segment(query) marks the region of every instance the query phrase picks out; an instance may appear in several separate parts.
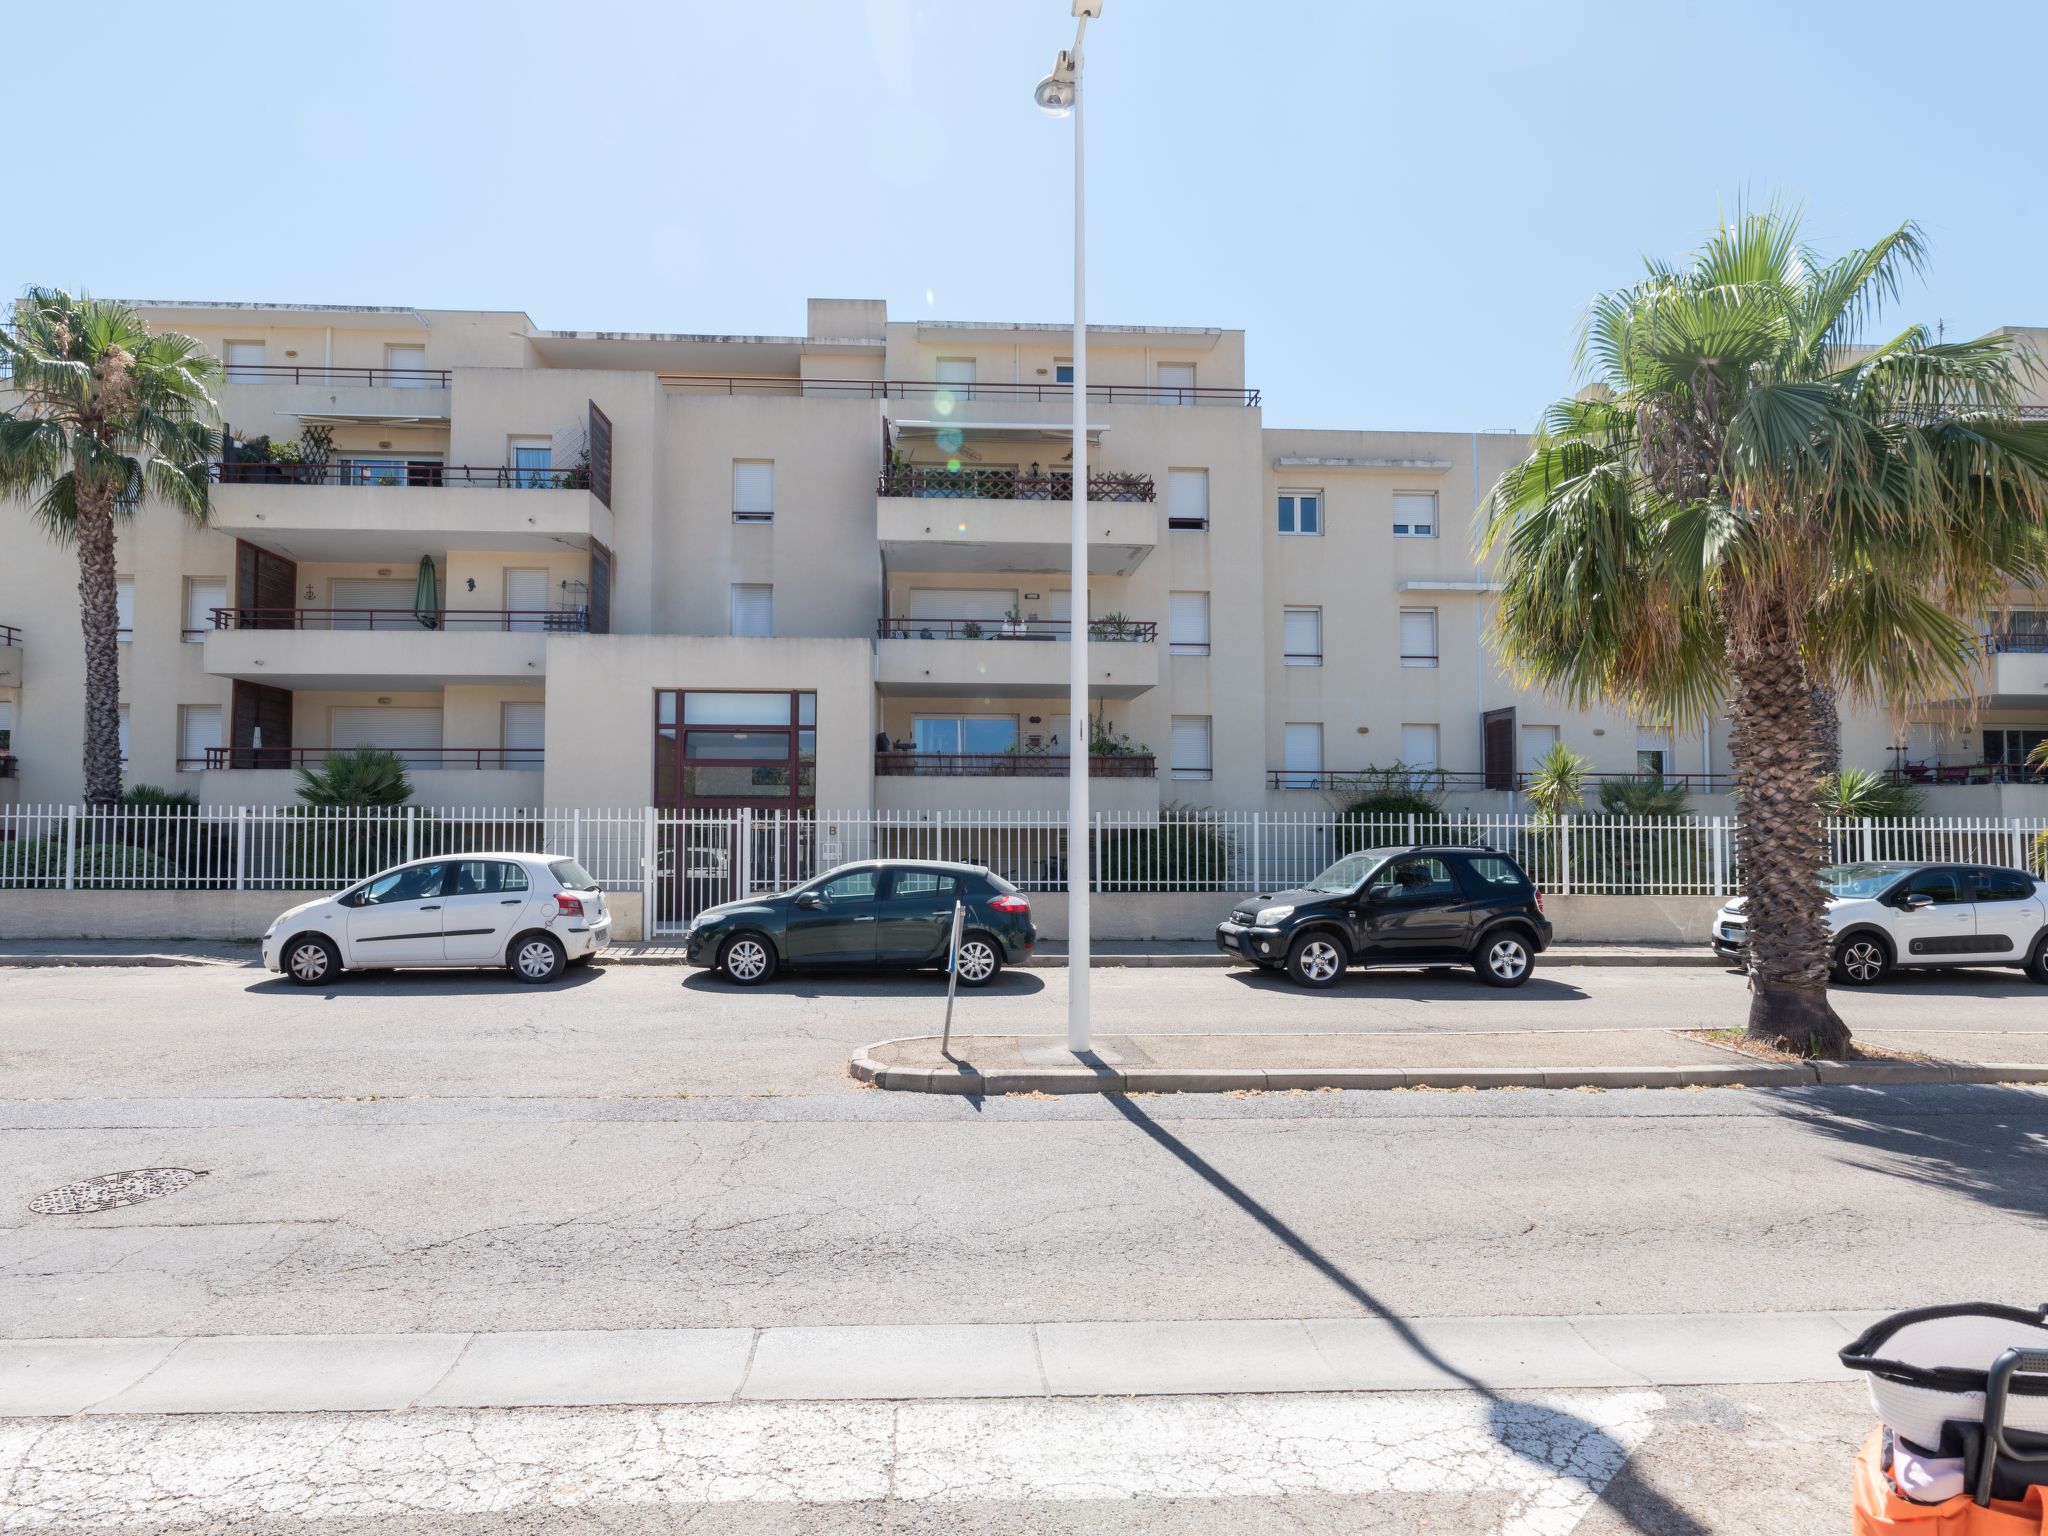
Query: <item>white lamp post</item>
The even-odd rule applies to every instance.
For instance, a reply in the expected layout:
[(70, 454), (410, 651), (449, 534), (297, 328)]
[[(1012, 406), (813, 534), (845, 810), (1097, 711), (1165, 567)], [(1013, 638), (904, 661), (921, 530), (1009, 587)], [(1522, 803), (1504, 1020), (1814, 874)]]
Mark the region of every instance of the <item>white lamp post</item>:
[(1085, 171), (1082, 94), (1083, 40), (1088, 19), (1101, 16), (1102, 0), (1071, 0), (1077, 28), (1072, 49), (1061, 53), (1034, 93), (1038, 106), (1051, 115), (1074, 118), (1074, 231), (1075, 253), (1072, 404), (1072, 457), (1069, 747), (1071, 756), (1066, 868), (1068, 896), (1068, 1049), (1076, 1054), (1090, 1050), (1090, 754), (1092, 723), (1088, 697), (1088, 652), (1087, 353), (1085, 330)]

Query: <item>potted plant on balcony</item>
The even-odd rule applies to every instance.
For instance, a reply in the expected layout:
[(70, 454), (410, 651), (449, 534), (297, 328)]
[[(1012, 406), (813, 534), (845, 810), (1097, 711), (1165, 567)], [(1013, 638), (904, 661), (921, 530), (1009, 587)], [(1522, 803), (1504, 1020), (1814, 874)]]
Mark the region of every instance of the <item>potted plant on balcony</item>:
[(961, 634), (963, 638), (972, 640), (983, 638), (983, 628), (979, 621), (973, 620), (966, 620), (962, 627)]
[(1003, 637), (1022, 636), (1026, 631), (1020, 606), (1014, 600), (1003, 616)]
[(1137, 633), (1137, 623), (1119, 611), (1114, 611), (1090, 622), (1089, 637), (1094, 640), (1123, 641), (1134, 638)]

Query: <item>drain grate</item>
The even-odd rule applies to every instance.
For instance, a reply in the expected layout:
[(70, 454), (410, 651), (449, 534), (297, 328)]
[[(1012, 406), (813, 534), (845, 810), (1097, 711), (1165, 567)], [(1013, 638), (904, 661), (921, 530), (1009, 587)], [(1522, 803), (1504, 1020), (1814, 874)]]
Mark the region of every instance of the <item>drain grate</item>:
[(32, 1199), (28, 1208), (34, 1214), (84, 1214), (116, 1209), (163, 1197), (176, 1192), (207, 1175), (205, 1171), (173, 1167), (139, 1169), (105, 1174), (56, 1188)]

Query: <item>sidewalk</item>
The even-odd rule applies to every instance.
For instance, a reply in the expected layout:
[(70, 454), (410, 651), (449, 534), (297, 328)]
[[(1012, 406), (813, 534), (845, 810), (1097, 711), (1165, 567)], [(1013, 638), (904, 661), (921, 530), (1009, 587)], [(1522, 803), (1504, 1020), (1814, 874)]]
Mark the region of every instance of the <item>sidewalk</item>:
[(955, 1035), (946, 1053), (935, 1035), (879, 1041), (851, 1059), (850, 1075), (882, 1089), (948, 1094), (1215, 1092), (1341, 1089), (1744, 1087), (1818, 1084), (2048, 1083), (2048, 1034), (2025, 1032), (1940, 1033), (1870, 1030), (1856, 1036), (1860, 1045), (1916, 1054), (1942, 1049), (1945, 1059), (1773, 1063), (1676, 1031), (1641, 1028), (1479, 1032), (1133, 1034), (1104, 1036), (1086, 1057), (1075, 1057), (1056, 1036)]
[[(0, 967), (258, 966), (257, 941), (213, 942), (171, 939), (88, 940), (84, 939), (0, 939)], [(1726, 965), (1708, 949), (1673, 946), (1562, 943), (1545, 952), (1538, 960), (1539, 969), (1575, 966), (1658, 966), (1709, 967)], [(1092, 963), (1105, 967), (1210, 968), (1241, 964), (1204, 941), (1141, 941), (1105, 940), (1097, 944)], [(686, 964), (683, 944), (672, 938), (650, 942), (618, 942), (602, 954), (601, 964)], [(1068, 960), (1064, 941), (1041, 942), (1030, 965), (1036, 968), (1064, 968)]]

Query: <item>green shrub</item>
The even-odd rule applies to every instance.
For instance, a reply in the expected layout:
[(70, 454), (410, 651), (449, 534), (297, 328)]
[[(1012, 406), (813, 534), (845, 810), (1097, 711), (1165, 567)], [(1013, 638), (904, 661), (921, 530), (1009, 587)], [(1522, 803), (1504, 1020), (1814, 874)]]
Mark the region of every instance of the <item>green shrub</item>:
[[(83, 842), (77, 849), (72, 869), (77, 885), (133, 884), (140, 886), (178, 887), (186, 882), (179, 866), (149, 849), (120, 842)], [(65, 838), (61, 832), (40, 839), (0, 844), (0, 884), (62, 887), (66, 869)]]
[(1681, 782), (1671, 784), (1653, 773), (1636, 777), (1605, 781), (1599, 788), (1598, 797), (1602, 813), (1611, 816), (1660, 819), (1671, 819), (1689, 814), (1691, 808), (1688, 788)]
[(1105, 827), (1096, 839), (1094, 879), (1104, 886), (1128, 890), (1155, 890), (1226, 885), (1230, 878), (1230, 844), (1212, 813), (1170, 804), (1162, 809), (1157, 825), (1140, 827)]

